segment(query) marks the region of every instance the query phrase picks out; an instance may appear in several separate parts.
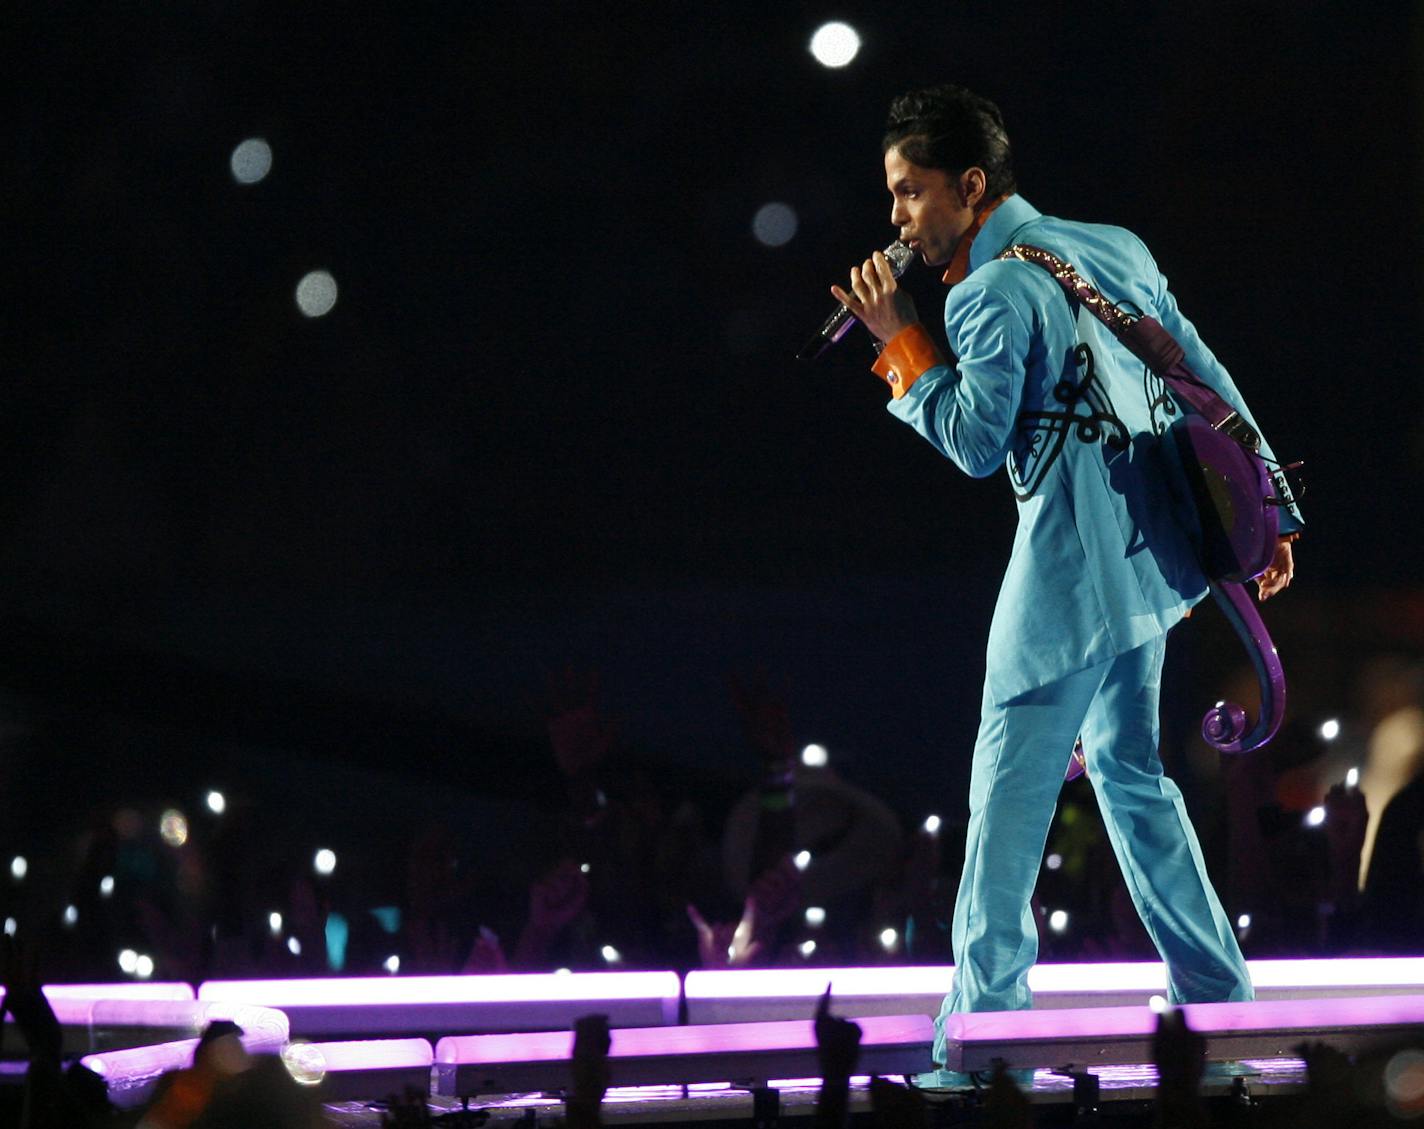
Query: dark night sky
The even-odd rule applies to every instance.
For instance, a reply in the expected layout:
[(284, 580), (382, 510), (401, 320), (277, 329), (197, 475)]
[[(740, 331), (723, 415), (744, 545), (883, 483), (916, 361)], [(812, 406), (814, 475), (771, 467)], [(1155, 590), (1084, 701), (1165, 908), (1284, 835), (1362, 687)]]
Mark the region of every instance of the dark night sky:
[[(1044, 212), (1132, 227), (1151, 246), (1186, 311), (1237, 378), (1278, 451), (1310, 463), (1299, 602), (1279, 622), (1309, 650), (1323, 645), (1309, 618), (1370, 592), (1418, 585), (1416, 499), (1424, 443), (1419, 400), (1420, 30), (1408, 2), (1272, 4), (796, 4), (749, 6), (531, 5), (109, 5), (98, 15), (37, 4), (5, 15), (4, 40), (19, 51), (7, 128), (5, 372), (0, 502), (9, 687), (217, 730), (237, 697), (253, 704), (245, 738), (272, 712), (276, 744), (382, 722), (367, 759), (395, 764), (447, 724), (535, 735), (542, 671), (565, 660), (597, 665), (635, 740), (673, 754), (716, 754), (736, 739), (721, 673), (762, 660), (789, 680), (801, 735), (839, 747), (864, 776), (878, 763), (904, 772), (972, 736), (984, 634), (1015, 517), (1006, 483), (969, 481), (887, 413), (861, 337), (813, 371), (790, 359), (851, 262), (892, 238), (877, 143), (888, 98), (912, 84), (955, 79), (1000, 101), (1015, 142), (1022, 193)], [(843, 72), (821, 69), (804, 49), (813, 28), (833, 16), (858, 24), (863, 54)], [(291, 298), (298, 278), (317, 266), (333, 272), (341, 295), (330, 316), (305, 320)], [(268, 179), (243, 188), (227, 172), (230, 150), (246, 136), (266, 137), (276, 156)], [(799, 213), (797, 237), (775, 250), (752, 240), (751, 215), (774, 199)], [(939, 322), (938, 287), (922, 274), (914, 283), (926, 322)]]

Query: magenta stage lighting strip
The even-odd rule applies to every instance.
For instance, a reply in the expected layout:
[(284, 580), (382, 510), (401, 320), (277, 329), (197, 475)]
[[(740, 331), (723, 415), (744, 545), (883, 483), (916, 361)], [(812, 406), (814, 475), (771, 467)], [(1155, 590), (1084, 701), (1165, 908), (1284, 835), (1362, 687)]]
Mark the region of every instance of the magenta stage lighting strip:
[[(192, 1038), (87, 1055), (79, 1061), (105, 1080), (110, 1102), (122, 1110), (134, 1108), (150, 1100), (159, 1080), (165, 1073), (191, 1067), (199, 1039)], [(250, 1054), (279, 1054), (286, 1045), (285, 1029), (269, 1023), (245, 1032), (240, 1040)]]
[[(1125, 1064), (1151, 1061), (1151, 1039), (1157, 1025), (1157, 1013), (1145, 1006), (956, 1014), (946, 1018), (946, 1066), (953, 1070), (976, 1071), (989, 1069), (997, 1057), (1016, 1068)], [(1322, 1041), (1347, 1054), (1416, 1029), (1424, 1022), (1424, 995), (1389, 996), (1192, 1004), (1180, 1008), (1189, 1026), (1206, 1039), (1208, 1058), (1225, 1060), (1285, 1057), (1302, 1041)]]
[(819, 998), (830, 984), (835, 1014), (857, 1018), (881, 1015), (936, 1014), (953, 981), (953, 966), (882, 966), (834, 968), (777, 968), (688, 972), (685, 978), (688, 1024), (718, 1024), (811, 1018)]
[(613, 1026), (651, 1026), (677, 1023), (680, 981), (676, 972), (429, 976), (230, 981), (210, 981), (199, 986), (199, 1000), (242, 1002), (280, 1008), (290, 1019), (293, 1034), (300, 1037), (401, 1035), (444, 1032), (568, 1030), (576, 1018), (591, 1013), (607, 1014)]
[(393, 1096), (400, 1096), (411, 1090), (429, 1093), (432, 1079), (433, 1048), (426, 1039), (381, 1040), (311, 1043), (292, 1043), (280, 1053), (289, 1073), (300, 1083), (313, 1087), (323, 1103), (378, 1100)]
[[(218, 1002), (206, 1003), (190, 999), (94, 998), (58, 993), (52, 995), (46, 990), (52, 1008), (61, 1026), (62, 1052), (71, 1055), (107, 1051), (195, 1037), (214, 1019), (232, 1019), (245, 1029), (268, 1032), (279, 1030), (284, 1041), (288, 1033), (287, 1019), (277, 1010)], [(24, 1046), (18, 1030), (13, 1030), (16, 1045)], [(6, 1029), (6, 1040), (12, 1036), (13, 1024)]]
[[(813, 1023), (809, 1020), (613, 1030), (609, 1062), (610, 1085), (620, 1087), (727, 1081), (763, 1085), (771, 1078), (798, 1078), (816, 1075), (819, 1069)], [(451, 1097), (567, 1089), (573, 1034), (563, 1031), (534, 1034), (445, 1037), (436, 1044), (436, 1093)], [(927, 1015), (873, 1016), (861, 1020), (862, 1036), (858, 1071), (884, 1075), (914, 1073), (928, 1068), (933, 1025)]]

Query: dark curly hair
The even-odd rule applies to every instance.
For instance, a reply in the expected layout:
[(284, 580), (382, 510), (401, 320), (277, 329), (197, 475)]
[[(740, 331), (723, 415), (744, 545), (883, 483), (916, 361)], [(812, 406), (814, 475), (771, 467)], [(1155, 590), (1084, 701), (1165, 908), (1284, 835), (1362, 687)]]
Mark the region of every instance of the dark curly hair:
[(1017, 191), (1011, 148), (999, 108), (992, 102), (952, 83), (908, 92), (892, 101), (882, 144), (882, 153), (896, 147), (907, 160), (920, 167), (940, 169), (956, 174), (976, 165), (986, 173), (986, 198), (991, 199)]

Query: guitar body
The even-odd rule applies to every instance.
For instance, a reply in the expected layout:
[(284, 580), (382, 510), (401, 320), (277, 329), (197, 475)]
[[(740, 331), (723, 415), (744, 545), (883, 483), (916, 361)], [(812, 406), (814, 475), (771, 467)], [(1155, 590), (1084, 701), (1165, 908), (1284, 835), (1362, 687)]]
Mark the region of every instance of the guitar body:
[(1213, 428), (1202, 416), (1188, 411), (1171, 428), (1193, 496), (1202, 538), (1198, 547), (1203, 570), (1212, 582), (1243, 583), (1260, 575), (1272, 561), (1279, 534), (1279, 515), (1272, 499), (1273, 489), (1263, 460), (1230, 437)]

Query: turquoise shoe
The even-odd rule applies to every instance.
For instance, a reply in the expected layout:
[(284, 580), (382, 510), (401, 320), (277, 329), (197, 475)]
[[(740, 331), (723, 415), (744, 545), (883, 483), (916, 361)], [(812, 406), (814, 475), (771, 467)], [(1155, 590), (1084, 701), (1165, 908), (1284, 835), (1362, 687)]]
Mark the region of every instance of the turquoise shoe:
[[(944, 1069), (938, 1069), (912, 1076), (911, 1081), (914, 1088), (929, 1091), (965, 1092), (988, 1089), (993, 1072), (989, 1070), (978, 1072), (963, 1072)], [(1033, 1090), (1036, 1071), (1026, 1068), (1016, 1068), (1005, 1071), (1008, 1078), (1021, 1090)]]

